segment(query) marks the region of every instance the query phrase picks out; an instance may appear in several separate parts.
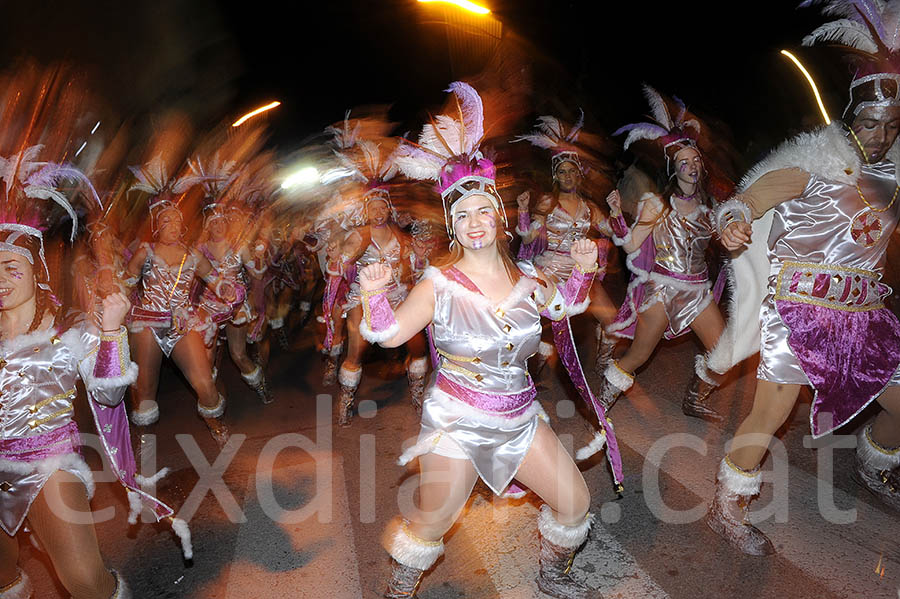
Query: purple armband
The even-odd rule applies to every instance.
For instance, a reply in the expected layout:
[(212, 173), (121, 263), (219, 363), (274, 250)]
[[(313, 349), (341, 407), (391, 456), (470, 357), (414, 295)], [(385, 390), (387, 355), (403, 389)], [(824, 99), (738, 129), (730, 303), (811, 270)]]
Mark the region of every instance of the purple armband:
[(518, 225), (516, 231), (521, 237), (525, 237), (529, 232), (531, 225), (531, 221), (530, 214), (528, 210), (519, 210), (518, 215)]
[(113, 335), (102, 334), (93, 371), (94, 378), (110, 378), (119, 377), (126, 373), (129, 363), (127, 339), (127, 333), (124, 327), (120, 327), (120, 331)]
[(620, 213), (614, 217), (610, 217), (609, 221), (610, 227), (613, 233), (613, 242), (618, 246), (624, 245), (624, 244), (629, 242), (631, 238), (631, 232), (622, 213)]
[(371, 343), (380, 343), (391, 339), (399, 330), (399, 326), (395, 318), (393, 310), (388, 300), (387, 295), (388, 287), (372, 291), (362, 291), (363, 320), (360, 324), (360, 334)]

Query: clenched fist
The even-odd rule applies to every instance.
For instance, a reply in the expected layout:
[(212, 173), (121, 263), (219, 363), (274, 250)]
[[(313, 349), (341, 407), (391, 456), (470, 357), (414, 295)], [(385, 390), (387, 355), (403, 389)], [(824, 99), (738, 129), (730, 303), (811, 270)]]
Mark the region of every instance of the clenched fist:
[(570, 255), (581, 268), (586, 271), (592, 269), (597, 262), (598, 250), (596, 243), (592, 240), (588, 239), (581, 239), (574, 242), (571, 246)]
[(519, 210), (523, 211), (527, 211), (529, 206), (530, 196), (530, 192), (526, 191), (517, 196), (516, 200)]
[(373, 291), (387, 286), (392, 280), (392, 272), (389, 266), (382, 263), (375, 263), (365, 267), (359, 271), (359, 276), (360, 288), (364, 291)]
[(731, 223), (726, 226), (721, 235), (721, 242), (726, 249), (733, 251), (750, 242), (752, 232), (752, 228), (751, 224), (743, 221), (737, 221)]
[(615, 217), (621, 214), (621, 198), (618, 190), (615, 189), (607, 196), (606, 201), (610, 208), (611, 216)]
[(118, 331), (119, 327), (123, 324), (125, 317), (131, 307), (130, 302), (126, 296), (120, 292), (116, 292), (108, 295), (102, 299), (102, 330), (107, 332)]

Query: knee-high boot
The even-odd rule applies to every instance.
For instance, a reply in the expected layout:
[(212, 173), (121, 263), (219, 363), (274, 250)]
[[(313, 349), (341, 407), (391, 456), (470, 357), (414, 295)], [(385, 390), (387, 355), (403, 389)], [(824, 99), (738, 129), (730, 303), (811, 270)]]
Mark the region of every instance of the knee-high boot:
[(392, 536), (388, 550), (392, 558), (391, 563), (392, 568), (391, 577), (384, 595), (387, 599), (415, 599), (417, 589), (426, 570), (431, 568), (444, 551), (443, 540), (429, 541), (416, 537), (409, 532), (405, 522)]
[(634, 377), (620, 368), (616, 361), (612, 360), (606, 368), (603, 374), (603, 379), (598, 397), (599, 400), (607, 412), (610, 410), (618, 398), (633, 385)]
[(31, 599), (33, 591), (29, 578), (23, 570), (18, 570), (16, 578), (5, 586), (0, 587), (0, 599)]
[(682, 411), (686, 415), (714, 422), (720, 422), (724, 419), (720, 414), (706, 405), (712, 393), (719, 385), (708, 368), (705, 355), (701, 354), (696, 356), (694, 372), (682, 400)]
[(892, 448), (884, 448), (871, 437), (871, 424), (865, 426), (858, 436), (858, 444), (856, 454), (854, 477), (856, 481), (876, 496), (884, 503), (896, 510), (900, 510), (900, 447)]
[(339, 403), (339, 426), (349, 426), (351, 422), (353, 407), (355, 400), (355, 395), (361, 379), (362, 373), (362, 369), (354, 370), (350, 370), (342, 366), (338, 375), (338, 381), (340, 386)]
[(241, 373), (242, 379), (258, 394), (263, 404), (270, 404), (274, 399), (268, 388), (263, 370), (261, 366), (257, 364), (255, 369), (248, 374)]
[(733, 464), (727, 456), (720, 463), (715, 490), (715, 494), (706, 516), (706, 524), (734, 547), (747, 555), (761, 556), (775, 554), (775, 548), (767, 536), (749, 522), (749, 503), (759, 492), (761, 485), (761, 474), (758, 468), (753, 471), (747, 471)]
[(561, 599), (577, 599), (600, 598), (600, 593), (591, 590), (571, 577), (570, 572), (575, 555), (587, 538), (594, 517), (589, 513), (581, 524), (573, 526), (564, 525), (557, 521), (548, 505), (542, 505), (538, 523), (540, 542), (540, 571), (537, 581), (539, 589), (545, 594)]
[(333, 346), (325, 355), (325, 367), (322, 384), (326, 387), (332, 385), (336, 382), (337, 374), (337, 365), (343, 350), (343, 344), (341, 343)]
[(424, 357), (411, 360), (407, 367), (407, 372), (412, 404), (415, 409), (417, 414), (421, 417), (422, 409), (422, 405), (425, 389), (425, 382), (428, 365), (428, 359)]
[(613, 356), (616, 345), (617, 339), (606, 332), (602, 324), (603, 323), (597, 322), (596, 329), (597, 352), (595, 362), (595, 371), (598, 375), (602, 376), (611, 362), (613, 361)]
[(230, 436), (227, 426), (222, 422), (221, 417), (224, 414), (226, 403), (224, 396), (220, 393), (218, 396), (218, 403), (213, 408), (207, 408), (198, 403), (197, 408), (199, 414), (203, 419), (211, 435), (220, 449), (224, 447)]

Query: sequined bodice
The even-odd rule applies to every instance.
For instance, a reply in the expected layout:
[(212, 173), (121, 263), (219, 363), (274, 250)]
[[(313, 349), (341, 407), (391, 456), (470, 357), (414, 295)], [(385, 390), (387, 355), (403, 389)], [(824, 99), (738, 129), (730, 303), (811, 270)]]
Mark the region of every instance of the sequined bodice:
[(147, 258), (142, 269), (141, 292), (141, 307), (147, 310), (160, 311), (168, 311), (176, 307), (187, 307), (190, 303), (189, 291), (199, 262), (199, 258), (196, 252), (190, 249), (186, 250), (181, 261), (177, 264), (168, 264), (160, 257), (155, 254), (151, 244), (143, 244), (147, 251)]
[(218, 274), (223, 278), (227, 280), (238, 281), (244, 284), (243, 265), (240, 253), (236, 252), (229, 248), (226, 253), (221, 259), (217, 259), (210, 249), (206, 246), (203, 246), (202, 251)]
[[(895, 165), (886, 161), (873, 165), (864, 165), (859, 180), (859, 191), (855, 186), (822, 179), (815, 175), (811, 176), (802, 195), (775, 207), (768, 243), (770, 260), (776, 270), (786, 261), (821, 264), (834, 264), (882, 273), (885, 261), (885, 251), (900, 217), (900, 201), (895, 201), (891, 208), (878, 212), (889, 205), (896, 189)], [(874, 209), (868, 207), (860, 197), (860, 192)]]
[(534, 293), (537, 284), (532, 278), (522, 277), (509, 295), (500, 304), (494, 305), (487, 297), (465, 285), (473, 286), (459, 271), (452, 267), (442, 272), (430, 266), (425, 275), (434, 282), (435, 306), (433, 322), (433, 340), (441, 355), (441, 371), (444, 376), (461, 385), (483, 392), (508, 394), (521, 392), (532, 385), (527, 369), (526, 360), (537, 352), (541, 330), (540, 317)]
[(591, 214), (589, 208), (584, 200), (579, 200), (578, 207), (574, 218), (558, 204), (551, 213), (547, 215), (545, 221), (547, 240), (547, 250), (568, 255), (572, 245), (576, 241), (586, 237), (591, 226)]
[(689, 215), (681, 215), (672, 204), (668, 214), (655, 225), (652, 234), (656, 252), (655, 263), (668, 270), (682, 274), (700, 274), (707, 270), (705, 254), (713, 234), (714, 229), (709, 210), (706, 206), (700, 205)]

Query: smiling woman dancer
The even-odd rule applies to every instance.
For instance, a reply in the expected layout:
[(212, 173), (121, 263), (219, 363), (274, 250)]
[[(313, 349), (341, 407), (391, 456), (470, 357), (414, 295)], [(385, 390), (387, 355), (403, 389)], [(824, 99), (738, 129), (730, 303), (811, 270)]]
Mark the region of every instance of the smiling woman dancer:
[[(76, 215), (54, 182), (69, 178), (86, 181), (73, 167), (34, 161), (37, 147), (7, 159), (0, 158), (6, 192), (0, 225), (0, 392), (3, 398), (0, 414), (0, 564), (0, 599), (28, 599), (33, 592), (26, 574), (17, 568), (20, 532), (24, 523), (39, 539), (65, 589), (74, 599), (126, 599), (132, 596), (120, 574), (106, 570), (97, 540), (89, 502), (95, 486), (91, 472), (80, 453), (81, 441), (74, 414), (77, 381), (82, 380), (87, 393), (89, 407), (106, 456), (120, 483), (127, 488), (131, 509), (129, 520), (135, 522), (143, 500), (160, 518), (171, 516), (172, 510), (138, 489), (128, 427), (122, 399), (127, 385), (135, 380), (138, 367), (130, 360), (126, 329), (122, 325), (130, 304), (125, 296), (115, 289), (95, 302), (99, 310), (86, 319), (82, 313), (64, 323), (51, 288), (40, 227), (49, 225), (38, 204), (41, 198), (51, 198), (65, 207), (73, 220), (72, 235), (77, 227)], [(186, 525), (179, 521), (174, 528), (186, 536)]]
[(458, 119), (441, 115), (435, 125), (426, 125), (416, 147), (403, 149), (396, 163), (408, 177), (438, 180), (451, 247), (450, 259), (441, 270), (432, 267), (395, 312), (386, 297), (391, 269), (379, 263), (361, 269), (360, 280), (365, 318), (359, 329), (369, 340), (390, 347), (398, 346), (428, 326), (440, 364), (424, 401), (419, 441), (400, 458), (403, 464), (418, 456), (421, 474), (418, 510), (391, 536), (392, 575), (386, 598), (413, 597), (423, 574), (443, 552), (442, 537), (458, 517), (479, 476), (498, 495), (515, 478), (544, 499), (538, 525), (541, 535), (539, 588), (555, 598), (591, 597), (591, 591), (568, 575), (572, 557), (585, 540), (591, 525), (590, 494), (580, 472), (549, 426), (526, 368), (526, 360), (538, 350), (541, 314), (560, 320), (571, 306), (584, 304), (596, 270), (597, 245), (585, 239), (574, 243), (569, 251), (575, 268), (564, 289), (560, 290), (528, 263), (514, 264), (509, 251), (502, 202), (496, 191), (494, 165), (482, 157), (478, 147), (483, 135), (481, 99), (472, 87), (456, 81), (449, 88), (456, 95)]

